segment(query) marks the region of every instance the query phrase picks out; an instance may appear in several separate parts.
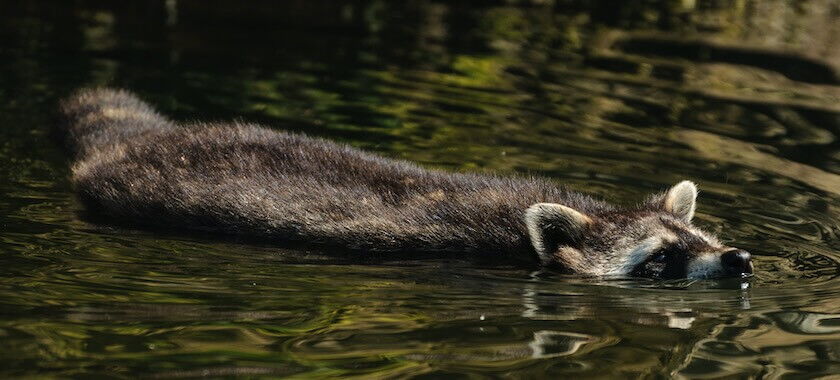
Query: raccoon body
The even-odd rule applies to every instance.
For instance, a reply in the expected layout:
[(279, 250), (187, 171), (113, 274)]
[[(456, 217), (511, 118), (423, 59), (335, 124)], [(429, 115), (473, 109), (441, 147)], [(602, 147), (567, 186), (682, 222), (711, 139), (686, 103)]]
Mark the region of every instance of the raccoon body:
[(62, 102), (61, 109), (69, 147), (76, 156), (71, 178), (82, 202), (93, 212), (133, 223), (337, 246), (360, 252), (452, 253), (535, 263), (568, 272), (595, 275), (611, 274), (661, 278), (730, 275), (752, 272), (748, 256), (727, 267), (722, 257), (734, 251), (690, 224), (697, 192), (694, 185), (686, 181), (632, 209), (621, 209), (540, 178), (515, 178), (428, 170), (412, 163), (380, 157), (345, 145), (242, 123), (175, 125), (127, 91), (102, 89), (84, 90)]

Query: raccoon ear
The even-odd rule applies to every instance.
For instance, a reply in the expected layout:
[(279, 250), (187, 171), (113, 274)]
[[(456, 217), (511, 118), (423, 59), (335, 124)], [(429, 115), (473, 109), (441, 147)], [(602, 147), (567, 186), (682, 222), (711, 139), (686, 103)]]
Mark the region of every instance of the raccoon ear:
[(538, 203), (529, 207), (525, 213), (525, 220), (532, 245), (544, 263), (548, 261), (549, 255), (555, 252), (559, 246), (573, 243), (580, 239), (586, 228), (592, 223), (592, 219), (583, 213), (563, 205), (552, 203)]
[(675, 185), (666, 192), (663, 202), (663, 206), (666, 211), (672, 213), (687, 222), (691, 221), (694, 215), (696, 206), (696, 200), (698, 193), (696, 185), (693, 182), (685, 180)]

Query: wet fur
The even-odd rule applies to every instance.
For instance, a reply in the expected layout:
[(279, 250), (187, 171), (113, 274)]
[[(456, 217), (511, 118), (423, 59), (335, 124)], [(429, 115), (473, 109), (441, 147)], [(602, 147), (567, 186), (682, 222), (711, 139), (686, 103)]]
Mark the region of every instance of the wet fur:
[[(186, 229), (337, 246), (361, 252), (442, 252), (540, 262), (525, 222), (525, 210), (540, 202), (560, 203), (598, 222), (584, 227), (589, 238), (586, 249), (564, 233), (546, 239), (549, 261), (544, 263), (570, 272), (607, 274), (628, 263), (620, 255), (620, 249), (632, 249), (633, 238), (649, 233), (662, 223), (638, 224), (646, 218), (668, 218), (668, 223), (685, 229), (691, 227), (662, 210), (663, 196), (656, 197), (636, 208), (620, 210), (592, 197), (568, 190), (548, 180), (446, 172), (427, 169), (403, 161), (379, 157), (342, 144), (242, 123), (175, 125), (128, 92), (102, 89), (82, 91), (64, 101), (61, 107), (68, 144), (75, 156), (71, 180), (89, 210), (126, 222), (176, 229)], [(551, 221), (537, 227), (551, 230)]]

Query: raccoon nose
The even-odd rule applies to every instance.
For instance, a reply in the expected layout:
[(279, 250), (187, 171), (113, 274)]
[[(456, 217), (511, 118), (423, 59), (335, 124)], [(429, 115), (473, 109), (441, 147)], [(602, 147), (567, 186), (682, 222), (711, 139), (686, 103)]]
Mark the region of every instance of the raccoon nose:
[(739, 249), (733, 249), (726, 252), (720, 257), (724, 268), (731, 273), (736, 274), (753, 274), (753, 266), (749, 252)]

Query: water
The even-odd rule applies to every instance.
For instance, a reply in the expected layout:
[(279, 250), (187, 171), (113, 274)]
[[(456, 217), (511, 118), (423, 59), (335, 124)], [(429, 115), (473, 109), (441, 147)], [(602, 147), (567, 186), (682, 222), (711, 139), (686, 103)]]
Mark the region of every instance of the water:
[[(0, 3), (0, 358), (0, 377), (157, 378), (224, 377), (463, 377), (738, 377), (795, 378), (840, 374), (840, 244), (837, 239), (840, 198), (840, 38), (840, 4), (836, 1), (496, 1), (366, 1), (214, 2), (171, 0), (128, 5), (117, 2), (38, 2), (11, 0)], [(129, 230), (85, 221), (68, 181), (68, 159), (54, 138), (52, 113), (58, 99), (77, 87), (105, 84), (130, 88), (176, 120), (242, 119), (338, 140), (388, 156), (453, 170), (538, 174), (619, 203), (633, 203), (684, 178), (701, 186), (698, 223), (754, 254), (757, 274), (748, 281), (651, 282), (580, 278), (447, 260), (354, 264), (308, 247), (274, 247), (212, 237)]]

